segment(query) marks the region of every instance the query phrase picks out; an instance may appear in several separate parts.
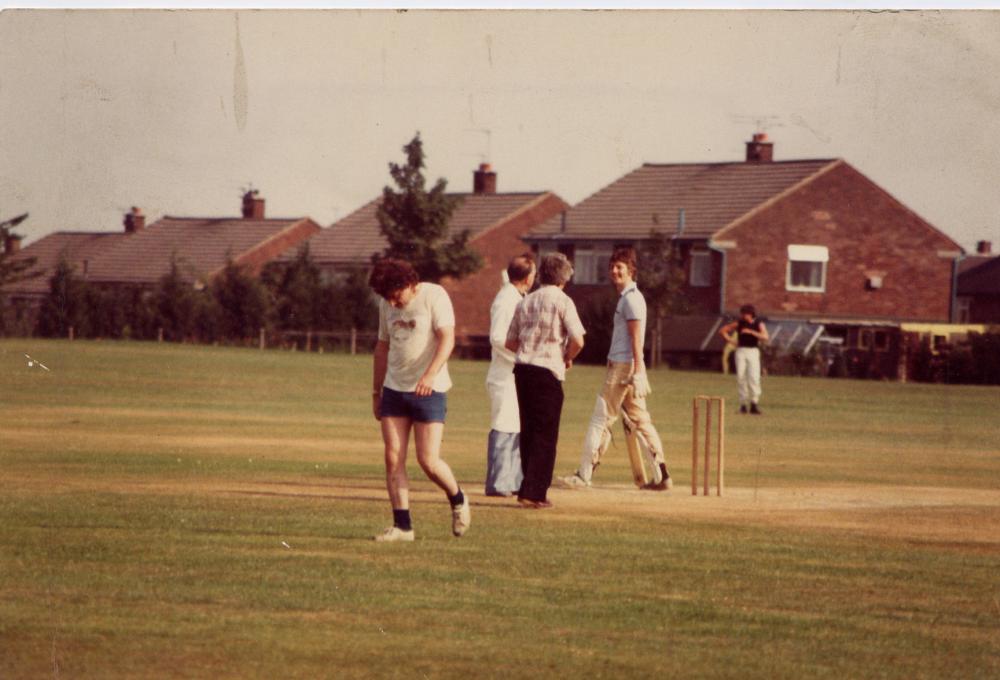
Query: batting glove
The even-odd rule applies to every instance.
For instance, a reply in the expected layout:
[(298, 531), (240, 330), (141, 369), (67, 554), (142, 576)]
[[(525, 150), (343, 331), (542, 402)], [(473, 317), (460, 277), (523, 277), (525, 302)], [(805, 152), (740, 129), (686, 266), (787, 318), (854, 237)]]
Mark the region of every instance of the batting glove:
[(632, 378), (632, 383), (635, 397), (641, 399), (646, 397), (652, 392), (651, 387), (645, 372), (636, 373)]

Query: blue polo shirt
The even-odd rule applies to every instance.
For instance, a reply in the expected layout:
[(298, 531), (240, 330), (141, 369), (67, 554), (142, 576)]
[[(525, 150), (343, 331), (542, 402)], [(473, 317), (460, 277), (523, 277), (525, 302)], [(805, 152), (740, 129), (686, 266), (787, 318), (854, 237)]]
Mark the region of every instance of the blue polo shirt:
[(613, 325), (613, 332), (608, 359), (615, 362), (632, 362), (634, 358), (632, 350), (631, 341), (627, 326), (627, 321), (636, 320), (640, 321), (640, 339), (645, 337), (647, 310), (644, 297), (639, 291), (635, 282), (631, 282), (622, 292), (616, 307)]

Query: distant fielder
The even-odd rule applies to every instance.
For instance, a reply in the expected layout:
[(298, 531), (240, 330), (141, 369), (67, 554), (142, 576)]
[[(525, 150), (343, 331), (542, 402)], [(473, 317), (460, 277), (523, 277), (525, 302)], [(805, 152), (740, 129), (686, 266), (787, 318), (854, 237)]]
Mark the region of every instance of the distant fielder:
[(621, 411), (628, 439), (634, 436), (651, 459), (653, 480), (646, 484), (642, 463), (634, 444), (628, 446), (635, 480), (646, 489), (665, 490), (672, 488), (672, 481), (666, 467), (661, 438), (653, 425), (646, 404), (646, 398), (651, 392), (643, 356), (643, 349), (647, 315), (645, 300), (635, 282), (637, 270), (635, 250), (629, 246), (615, 249), (609, 263), (609, 277), (619, 294), (613, 322), (613, 331), (605, 382), (597, 398), (585, 439), (578, 469), (575, 474), (562, 478), (562, 484), (571, 488), (585, 488), (591, 485), (593, 473), (611, 442), (611, 428)]
[(754, 305), (742, 305), (740, 312), (740, 318), (720, 328), (719, 333), (726, 340), (735, 331), (737, 335), (737, 347), (735, 351), (735, 361), (737, 374), (738, 394), (740, 404), (739, 413), (761, 414), (758, 404), (761, 394), (761, 366), (760, 343), (768, 341), (769, 335), (764, 323), (756, 318)]

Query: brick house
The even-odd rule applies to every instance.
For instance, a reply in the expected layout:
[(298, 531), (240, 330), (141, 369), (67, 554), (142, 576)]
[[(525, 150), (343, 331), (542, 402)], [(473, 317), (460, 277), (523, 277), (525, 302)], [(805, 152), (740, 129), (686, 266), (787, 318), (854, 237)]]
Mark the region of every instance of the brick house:
[(1000, 324), (1000, 257), (992, 253), (991, 242), (981, 240), (977, 245), (977, 253), (963, 258), (959, 264), (957, 283), (955, 321), (959, 323), (984, 324)]
[(864, 354), (858, 373), (893, 377), (897, 371), (899, 325), (904, 322), (949, 322), (952, 314), (952, 285), (962, 248), (842, 159), (776, 161), (766, 135), (756, 133), (746, 145), (745, 161), (724, 163), (644, 164), (535, 230), (525, 239), (541, 252), (558, 249), (574, 259), (577, 273), (570, 294), (583, 301), (605, 286), (607, 260), (615, 244), (640, 244), (653, 230), (669, 237), (684, 264), (684, 293), (692, 309), (692, 316), (668, 321), (664, 329), (664, 351), (675, 359), (710, 365), (718, 362), (722, 343), (714, 331), (744, 303), (755, 303), (760, 315), (774, 322), (785, 322), (800, 331), (841, 344), (854, 364), (854, 355)]
[(48, 281), (61, 259), (67, 260), (80, 278), (98, 286), (127, 286), (151, 289), (170, 271), (172, 262), (176, 261), (182, 277), (198, 288), (204, 286), (232, 260), (235, 264), (247, 266), (254, 275), (267, 263), (320, 231), (320, 227), (309, 218), (265, 218), (265, 201), (253, 190), (243, 196), (241, 217), (180, 217), (166, 216), (147, 226), (141, 210), (134, 208), (123, 217), (124, 230), (119, 232), (55, 232), (18, 251), (13, 258), (35, 258), (34, 277), (10, 284), (3, 291), (8, 301), (8, 313), (16, 314), (33, 327), (33, 312), (48, 292)]
[[(473, 191), (469, 193), (448, 193), (461, 199), (449, 225), (450, 235), (469, 230), (469, 245), (483, 257), (484, 267), (462, 280), (445, 279), (440, 282), (449, 292), (456, 312), (456, 342), (465, 356), (488, 356), (489, 309), (493, 298), (500, 286), (502, 273), (512, 257), (526, 251), (522, 236), (569, 207), (559, 196), (549, 191), (498, 193), (497, 188), (497, 173), (486, 163), (473, 172)], [(381, 233), (376, 215), (381, 198), (376, 198), (308, 240), (309, 255), (326, 276), (336, 276), (369, 267), (373, 256), (383, 251), (388, 245)], [(294, 257), (298, 248), (283, 255), (286, 260)]]

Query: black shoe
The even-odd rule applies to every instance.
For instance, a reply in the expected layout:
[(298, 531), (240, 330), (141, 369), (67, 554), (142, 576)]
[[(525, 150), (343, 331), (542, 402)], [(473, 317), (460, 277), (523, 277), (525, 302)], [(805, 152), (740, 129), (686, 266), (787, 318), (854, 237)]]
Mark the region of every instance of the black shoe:
[(664, 463), (659, 464), (661, 475), (661, 482), (651, 482), (647, 483), (640, 488), (644, 490), (663, 491), (669, 490), (673, 487), (673, 483)]
[(746, 414), (747, 412), (747, 408), (745, 405), (741, 405), (739, 409), (739, 413), (742, 414)]
[(759, 415), (763, 414), (762, 413), (759, 409), (756, 403), (752, 404), (751, 405), (750, 410), (750, 414)]

